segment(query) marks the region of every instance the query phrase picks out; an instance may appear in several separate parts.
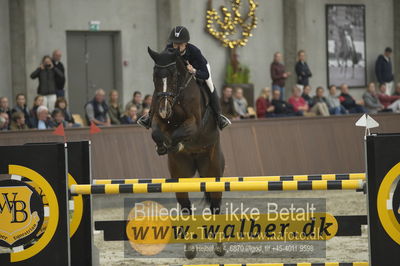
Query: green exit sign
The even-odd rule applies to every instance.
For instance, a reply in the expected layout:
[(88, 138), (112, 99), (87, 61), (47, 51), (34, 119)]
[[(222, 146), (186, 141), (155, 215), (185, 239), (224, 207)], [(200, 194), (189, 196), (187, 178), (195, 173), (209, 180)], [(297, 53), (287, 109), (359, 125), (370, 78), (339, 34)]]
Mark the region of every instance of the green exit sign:
[(100, 29), (100, 21), (90, 21), (89, 24), (89, 30), (92, 31), (99, 31)]

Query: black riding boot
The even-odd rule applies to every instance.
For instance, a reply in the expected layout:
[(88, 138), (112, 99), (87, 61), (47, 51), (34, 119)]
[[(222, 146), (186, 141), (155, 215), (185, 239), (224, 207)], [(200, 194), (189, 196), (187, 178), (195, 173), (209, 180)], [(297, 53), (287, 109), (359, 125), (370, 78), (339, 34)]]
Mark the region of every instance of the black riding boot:
[(210, 105), (214, 112), (218, 127), (222, 130), (231, 124), (231, 122), (228, 118), (221, 114), (221, 109), (218, 95), (217, 94), (215, 87), (214, 90), (210, 95)]
[(152, 115), (152, 111), (151, 108), (147, 116), (143, 116), (141, 117), (137, 120), (137, 124), (142, 125), (140, 126), (147, 128), (145, 129), (149, 129), (151, 127)]

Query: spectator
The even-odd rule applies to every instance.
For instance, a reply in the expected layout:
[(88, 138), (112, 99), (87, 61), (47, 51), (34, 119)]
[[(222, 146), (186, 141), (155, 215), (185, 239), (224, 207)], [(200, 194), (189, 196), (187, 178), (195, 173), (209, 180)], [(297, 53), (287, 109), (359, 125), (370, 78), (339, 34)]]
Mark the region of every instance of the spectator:
[(400, 82), (398, 83), (397, 84), (395, 90), (393, 94), (393, 96), (400, 96)]
[(0, 131), (5, 131), (9, 130), (9, 117), (7, 113), (5, 112), (0, 112)]
[(389, 47), (387, 47), (384, 52), (384, 54), (379, 55), (376, 61), (375, 65), (375, 69), (376, 77), (380, 85), (385, 83), (387, 90), (387, 94), (390, 95), (392, 94), (393, 80), (392, 64), (391, 59), (392, 49)]
[(131, 105), (131, 107), (125, 113), (122, 117), (121, 120), (122, 124), (136, 124), (137, 118), (138, 120), (137, 109), (135, 105)]
[(316, 94), (313, 98), (313, 106), (310, 111), (316, 114), (316, 115), (329, 116), (330, 114), (326, 99), (324, 96), (324, 88), (320, 86), (316, 88)]
[(3, 96), (4, 97), (0, 97), (0, 113), (7, 113), (8, 117), (12, 116), (11, 115), (11, 111), (9, 107), (9, 102), (8, 98)]
[(247, 109), (248, 108), (248, 104), (246, 99), (243, 94), (243, 90), (242, 88), (238, 88), (235, 90), (235, 94), (233, 98), (234, 108), (236, 113), (239, 114), (240, 118), (249, 118), (250, 116)]
[(228, 118), (230, 119), (234, 119), (238, 118), (238, 115), (235, 110), (233, 98), (233, 89), (230, 87), (226, 87), (223, 89), (222, 96), (220, 99), (221, 109), (222, 114)]
[(375, 114), (382, 110), (384, 108), (382, 104), (381, 104), (377, 95), (376, 92), (375, 84), (372, 82), (370, 83), (369, 83), (366, 91), (363, 95), (363, 99), (365, 104), (365, 107), (369, 114)]
[(341, 88), (341, 93), (339, 97), (340, 102), (349, 113), (366, 113), (366, 111), (364, 107), (362, 105), (364, 104), (363, 101), (356, 102), (352, 96), (349, 93), (348, 85), (346, 84), (342, 84), (340, 90)]
[(48, 108), (46, 106), (42, 105), (37, 108), (37, 119), (34, 126), (39, 130), (42, 130), (52, 128), (52, 122), (49, 116)]
[(61, 62), (62, 54), (60, 50), (57, 49), (53, 51), (52, 58), (52, 62), (54, 66), (54, 68), (58, 69), (63, 75), (62, 77), (57, 75), (55, 76), (56, 92), (57, 98), (66, 96), (65, 95), (64, 87), (65, 85), (65, 69), (63, 63)]
[(11, 130), (18, 131), (25, 130), (29, 129), (29, 128), (25, 122), (25, 115), (24, 113), (19, 111), (16, 111), (12, 113), (12, 115), (10, 129)]
[(37, 111), (38, 107), (43, 105), (44, 97), (39, 95), (34, 98), (34, 101), (32, 109), (30, 111), (30, 115), (32, 122), (32, 127), (35, 128), (35, 125), (34, 125), (37, 119)]
[(310, 108), (311, 107), (313, 106), (313, 100), (311, 96), (311, 87), (309, 85), (305, 85), (307, 86), (304, 86), (303, 91), (301, 97), (306, 101)]
[(24, 94), (20, 93), (16, 95), (16, 104), (14, 108), (13, 108), (11, 112), (12, 114), (16, 112), (22, 112), (24, 115), (24, 125), (26, 125), (30, 128), (34, 127), (33, 126), (33, 122), (31, 117), (30, 112), (26, 104), (26, 98)]
[(312, 75), (312, 74), (306, 61), (305, 60), (305, 52), (304, 50), (300, 50), (298, 53), (298, 61), (295, 66), (295, 69), (297, 77), (297, 85), (302, 91), (304, 87), (309, 85), (309, 79)]
[(121, 123), (122, 109), (120, 104), (119, 103), (119, 96), (118, 91), (114, 90), (111, 90), (109, 94), (109, 108), (108, 113), (112, 125), (120, 125)]
[(85, 105), (86, 118), (89, 125), (90, 125), (92, 121), (95, 125), (102, 126), (110, 126), (110, 118), (108, 114), (108, 110), (109, 108), (105, 101), (105, 91), (102, 89), (98, 89), (95, 93), (95, 97), (91, 100)]
[(144, 109), (143, 107), (142, 116), (147, 116), (149, 114), (150, 110), (150, 108), (146, 107)]
[(68, 125), (68, 126), (73, 127), (78, 127), (82, 126), (78, 123), (76, 123), (74, 118), (70, 111), (68, 109), (68, 104), (67, 100), (63, 97), (59, 97), (56, 102), (55, 104), (55, 108), (61, 110), (63, 114), (64, 118), (64, 119)]
[(272, 82), (272, 90), (279, 90), (280, 92), (281, 98), (284, 99), (285, 87), (285, 80), (289, 77), (291, 73), (285, 71), (285, 67), (282, 63), (282, 55), (279, 51), (274, 54), (274, 59), (272, 63), (271, 62), (270, 70)]
[(63, 127), (66, 128), (71, 126), (71, 124), (70, 126), (66, 120), (65, 122), (65, 119), (63, 111), (59, 109), (55, 108), (52, 113), (51, 116), (52, 119), (51, 122), (52, 127), (57, 127), (61, 124), (63, 124)]
[(288, 103), (293, 107), (294, 112), (299, 112), (303, 114), (304, 116), (304, 113), (308, 112), (309, 108), (308, 104), (307, 103), (303, 97), (301, 97), (301, 90), (299, 87), (295, 86), (292, 89), (292, 96), (288, 99)]
[(387, 89), (386, 84), (380, 84), (379, 88), (378, 97), (378, 98), (380, 102), (384, 107), (384, 109), (388, 109), (390, 107), (388, 106), (394, 103), (394, 102), (400, 99), (400, 96), (391, 96), (387, 95)]
[(56, 87), (56, 78), (64, 78), (64, 74), (57, 68), (54, 67), (51, 57), (46, 55), (44, 56), (40, 65), (31, 75), (31, 78), (34, 79), (39, 78), (39, 83), (37, 91), (39, 95), (43, 96), (43, 103), (49, 110), (53, 110), (57, 98), (56, 93), (57, 88)]
[(133, 95), (133, 99), (131, 101), (127, 103), (125, 107), (125, 111), (128, 111), (132, 105), (135, 105), (137, 109), (137, 113), (140, 114), (142, 113), (143, 106), (142, 105), (142, 96), (141, 92), (137, 91), (135, 91)]
[(281, 99), (280, 91), (278, 90), (273, 90), (273, 98), (271, 102), (272, 106), (274, 106), (274, 117), (278, 117), (295, 116), (302, 116), (302, 113), (300, 112), (294, 112), (293, 107), (293, 106)]
[(333, 115), (337, 115), (346, 114), (347, 112), (345, 108), (341, 105), (339, 98), (337, 95), (337, 89), (335, 85), (331, 85), (329, 88), (329, 94), (326, 98), (326, 99), (330, 114)]
[(264, 118), (269, 116), (274, 110), (274, 106), (272, 106), (269, 97), (270, 99), (270, 88), (266, 87), (261, 92), (259, 97), (256, 101), (256, 109), (257, 117), (260, 118)]
[[(144, 110), (146, 108), (150, 108), (152, 103), (152, 100), (153, 96), (149, 94), (147, 95), (145, 95), (142, 106)], [(143, 115), (143, 110), (142, 112), (142, 117)]]

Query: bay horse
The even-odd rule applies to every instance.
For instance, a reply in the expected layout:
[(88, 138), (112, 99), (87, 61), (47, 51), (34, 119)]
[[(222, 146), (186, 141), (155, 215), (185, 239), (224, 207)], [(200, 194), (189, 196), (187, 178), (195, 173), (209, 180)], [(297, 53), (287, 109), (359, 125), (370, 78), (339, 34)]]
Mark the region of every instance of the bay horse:
[[(222, 177), (225, 165), (224, 157), (220, 143), (220, 134), (210, 106), (207, 92), (208, 88), (203, 89), (198, 83), (193, 75), (187, 71), (185, 63), (178, 49), (167, 49), (160, 53), (155, 52), (148, 47), (148, 53), (155, 63), (153, 71), (154, 92), (151, 109), (153, 113), (151, 125), (153, 139), (156, 144), (156, 148), (159, 155), (168, 154), (168, 166), (171, 178), (184, 178), (193, 177), (197, 171), (200, 177)], [(204, 198), (209, 205), (212, 214), (219, 214), (222, 196), (222, 192), (205, 192)], [(191, 203), (187, 192), (176, 193), (176, 198), (181, 208), (182, 214), (192, 214)], [(196, 247), (192, 244), (185, 244), (185, 256), (190, 259), (194, 258), (196, 254)], [(224, 255), (222, 243), (218, 243), (214, 248), (215, 253), (220, 256)]]

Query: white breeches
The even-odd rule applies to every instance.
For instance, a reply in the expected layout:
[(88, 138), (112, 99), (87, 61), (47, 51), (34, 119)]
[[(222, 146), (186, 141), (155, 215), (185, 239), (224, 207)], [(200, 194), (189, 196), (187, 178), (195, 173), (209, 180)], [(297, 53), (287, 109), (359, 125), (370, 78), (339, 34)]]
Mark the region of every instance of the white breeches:
[(206, 81), (206, 83), (208, 86), (212, 94), (214, 90), (214, 85), (212, 79), (210, 66), (211, 65), (207, 64), (207, 68), (209, 73), (209, 77)]

